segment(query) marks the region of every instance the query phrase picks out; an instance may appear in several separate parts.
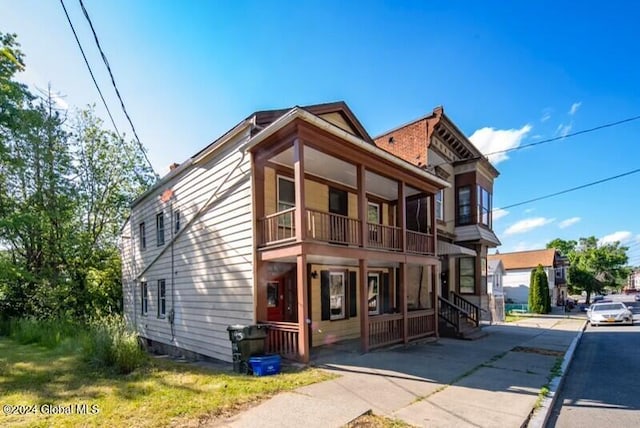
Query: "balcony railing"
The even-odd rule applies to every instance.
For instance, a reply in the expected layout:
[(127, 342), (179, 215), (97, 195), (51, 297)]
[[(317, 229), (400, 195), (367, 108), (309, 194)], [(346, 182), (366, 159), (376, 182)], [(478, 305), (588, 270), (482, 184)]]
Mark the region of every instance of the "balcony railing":
[(367, 223), (368, 231), (368, 241), (369, 247), (391, 250), (399, 250), (402, 248), (401, 241), (401, 236), (402, 232), (401, 228), (379, 224), (371, 223)]
[[(342, 215), (310, 209), (305, 209), (306, 233), (307, 239), (351, 246), (365, 247), (391, 251), (402, 251), (402, 229), (398, 227), (373, 223), (367, 223), (367, 236), (363, 240), (360, 220)], [(261, 235), (259, 242), (259, 246), (274, 245), (290, 242), (296, 240), (295, 207), (269, 215), (259, 220), (259, 228)], [(405, 235), (407, 252), (429, 255), (435, 254), (433, 235), (407, 230)]]
[(272, 244), (295, 239), (295, 207), (289, 209), (265, 216), (260, 222), (262, 227), (262, 232), (260, 245)]
[(435, 254), (434, 247), (434, 240), (432, 234), (428, 234), (412, 231), (406, 230), (406, 237), (407, 240), (406, 245), (406, 250), (409, 252), (421, 254)]
[(358, 246), (361, 246), (360, 227), (360, 221), (346, 216), (330, 213), (307, 209), (307, 234), (310, 239), (334, 243)]

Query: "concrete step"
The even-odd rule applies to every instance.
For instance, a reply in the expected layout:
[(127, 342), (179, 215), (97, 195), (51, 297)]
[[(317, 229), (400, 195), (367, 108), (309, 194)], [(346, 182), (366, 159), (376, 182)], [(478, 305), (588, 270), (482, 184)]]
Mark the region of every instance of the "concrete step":
[(466, 340), (477, 340), (485, 337), (489, 335), (486, 331), (479, 327), (474, 327), (474, 328), (466, 330), (461, 332), (460, 337), (461, 339)]

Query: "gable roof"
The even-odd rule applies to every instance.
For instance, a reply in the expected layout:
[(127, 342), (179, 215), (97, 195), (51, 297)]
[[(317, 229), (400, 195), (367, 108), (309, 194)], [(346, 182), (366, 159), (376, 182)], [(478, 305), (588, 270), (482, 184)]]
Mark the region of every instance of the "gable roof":
[[(339, 115), (346, 123), (350, 129), (342, 129), (374, 145), (373, 140), (363, 126), (344, 101), (333, 102), (297, 107), (317, 116), (326, 116), (333, 113)], [(255, 123), (260, 127), (266, 127), (295, 107), (283, 109), (258, 111), (248, 117), (255, 116)]]
[(504, 270), (504, 268), (500, 259), (493, 259), (489, 258), (492, 256), (489, 256), (487, 265), (489, 274), (495, 273), (497, 269)]
[(553, 249), (536, 250), (490, 255), (487, 257), (488, 261), (497, 260), (501, 260), (505, 270), (535, 268), (539, 265), (546, 267), (553, 267), (557, 250)]

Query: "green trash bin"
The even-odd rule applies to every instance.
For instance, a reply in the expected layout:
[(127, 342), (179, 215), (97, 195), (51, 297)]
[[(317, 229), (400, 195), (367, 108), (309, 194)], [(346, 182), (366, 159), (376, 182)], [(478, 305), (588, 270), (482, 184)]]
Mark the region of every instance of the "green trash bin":
[(248, 373), (249, 369), (248, 360), (253, 356), (263, 355), (265, 350), (265, 342), (268, 332), (268, 326), (263, 324), (256, 325), (230, 325), (227, 329), (229, 334), (229, 338), (232, 343), (232, 352), (234, 371), (240, 373)]

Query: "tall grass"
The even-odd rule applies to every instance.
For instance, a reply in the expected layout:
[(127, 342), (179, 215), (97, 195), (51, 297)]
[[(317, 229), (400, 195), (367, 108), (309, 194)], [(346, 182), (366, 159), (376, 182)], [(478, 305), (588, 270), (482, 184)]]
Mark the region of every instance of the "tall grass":
[(147, 359), (146, 353), (141, 348), (136, 334), (128, 329), (122, 317), (116, 316), (107, 316), (94, 321), (89, 324), (84, 342), (84, 355), (86, 360), (96, 367), (112, 369), (118, 373), (127, 374), (144, 364)]
[(122, 374), (127, 374), (142, 366), (148, 358), (138, 342), (137, 334), (129, 330), (121, 316), (108, 316), (99, 318), (85, 324), (59, 319), (39, 320), (31, 318), (9, 319), (0, 321), (0, 335), (8, 336), (20, 344), (38, 344), (49, 348), (53, 348), (63, 345), (72, 349), (81, 351), (85, 360), (97, 369), (104, 369)]

